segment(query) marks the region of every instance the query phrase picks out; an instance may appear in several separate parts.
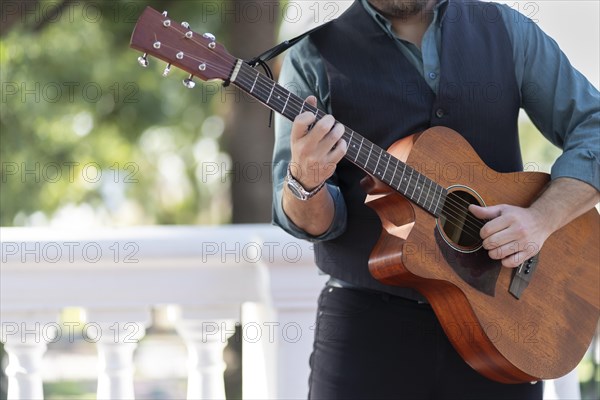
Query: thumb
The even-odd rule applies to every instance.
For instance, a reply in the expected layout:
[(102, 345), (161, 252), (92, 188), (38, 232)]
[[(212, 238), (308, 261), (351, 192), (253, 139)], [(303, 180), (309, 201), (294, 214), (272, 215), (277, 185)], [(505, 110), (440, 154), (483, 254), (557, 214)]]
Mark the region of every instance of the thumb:
[(493, 219), (501, 215), (501, 206), (497, 206), (483, 207), (471, 204), (468, 209), (474, 216), (480, 219), (489, 220)]

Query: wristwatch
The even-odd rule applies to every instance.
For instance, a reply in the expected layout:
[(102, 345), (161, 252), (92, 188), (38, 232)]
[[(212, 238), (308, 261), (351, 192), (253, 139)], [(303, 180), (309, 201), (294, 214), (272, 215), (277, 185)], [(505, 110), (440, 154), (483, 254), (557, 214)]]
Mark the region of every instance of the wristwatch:
[(311, 191), (307, 191), (292, 175), (290, 165), (288, 165), (287, 172), (285, 180), (287, 186), (293, 195), (298, 199), (302, 201), (306, 201), (314, 196), (322, 189), (326, 182), (323, 182)]

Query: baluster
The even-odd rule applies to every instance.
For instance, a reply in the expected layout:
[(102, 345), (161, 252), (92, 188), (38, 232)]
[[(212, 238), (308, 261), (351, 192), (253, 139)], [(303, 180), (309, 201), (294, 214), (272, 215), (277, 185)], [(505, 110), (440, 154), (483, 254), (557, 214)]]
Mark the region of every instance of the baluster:
[(11, 400), (24, 399), (30, 400), (43, 399), (43, 384), (40, 371), (43, 356), (47, 349), (46, 343), (14, 343), (5, 345), (5, 349), (9, 356), (9, 363), (5, 371), (8, 379), (8, 388), (7, 399)]
[[(96, 341), (98, 356), (98, 371), (97, 400), (112, 399), (135, 399), (133, 378), (135, 370), (134, 365), (133, 355), (140, 339), (145, 335), (145, 327), (150, 319), (148, 312), (106, 311), (99, 312), (91, 311), (89, 319), (87, 333), (92, 341)], [(95, 333), (92, 325), (97, 329)]]
[(184, 341), (188, 349), (188, 376), (187, 399), (225, 399), (225, 390), (223, 374), (226, 366), (223, 357), (223, 351), (228, 339), (234, 332), (234, 324), (232, 320), (215, 319), (211, 320), (180, 320), (176, 325), (177, 331)]
[(8, 381), (7, 400), (32, 400), (43, 399), (43, 383), (41, 373), (42, 360), (47, 348), (47, 343), (54, 340), (59, 326), (56, 322), (59, 313), (50, 313), (36, 313), (32, 315), (18, 315), (18, 313), (5, 313), (2, 317), (2, 340), (5, 344), (4, 348), (10, 358), (5, 371)]

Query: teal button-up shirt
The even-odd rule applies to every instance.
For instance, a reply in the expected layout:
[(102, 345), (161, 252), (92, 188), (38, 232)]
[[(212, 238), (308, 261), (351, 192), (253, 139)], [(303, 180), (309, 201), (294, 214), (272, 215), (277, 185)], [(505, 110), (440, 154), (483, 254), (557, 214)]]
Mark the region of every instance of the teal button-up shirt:
[[(554, 144), (563, 149), (563, 153), (554, 163), (551, 173), (552, 178), (569, 177), (583, 181), (600, 190), (600, 94), (586, 78), (572, 66), (555, 41), (545, 34), (534, 22), (506, 5), (498, 5), (512, 45), (515, 73), (521, 93), (521, 106), (544, 136)], [(441, 28), (444, 18), (454, 18), (452, 0), (440, 0), (434, 9), (433, 19), (422, 40), (421, 48), (396, 36), (389, 21), (372, 7), (367, 0), (357, 0), (397, 44), (399, 50), (417, 69), (437, 95), (440, 75)], [(341, 234), (346, 227), (346, 209), (343, 197), (336, 185), (328, 184), (327, 188), (333, 196), (335, 207), (334, 221), (328, 231), (319, 237), (310, 236), (293, 224), (283, 211), (281, 199), (287, 166), (291, 157), (289, 133), (291, 129), (291, 121), (277, 115), (275, 129), (276, 138), (273, 161), (274, 192), (273, 197), (273, 221), (294, 236), (314, 241), (331, 239)], [(331, 113), (329, 88), (326, 70), (316, 48), (308, 39), (304, 39), (291, 49), (283, 64), (279, 81), (281, 85), (303, 98), (313, 94), (318, 98), (318, 108)]]

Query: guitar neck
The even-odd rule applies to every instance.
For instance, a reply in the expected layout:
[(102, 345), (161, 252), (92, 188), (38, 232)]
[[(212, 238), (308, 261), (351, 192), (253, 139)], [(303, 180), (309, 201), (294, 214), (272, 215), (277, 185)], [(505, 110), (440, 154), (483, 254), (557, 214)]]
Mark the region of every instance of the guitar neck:
[[(342, 137), (349, 146), (345, 158), (363, 170), (386, 184), (428, 212), (436, 217), (440, 215), (446, 193), (444, 188), (393, 156), (383, 149), (349, 128), (344, 126), (344, 133)], [(236, 69), (233, 73), (231, 82), (269, 108), (293, 121), (299, 114), (308, 111), (315, 114), (318, 120), (325, 116), (324, 112), (308, 104), (302, 99), (259, 72), (246, 63), (238, 61)]]

